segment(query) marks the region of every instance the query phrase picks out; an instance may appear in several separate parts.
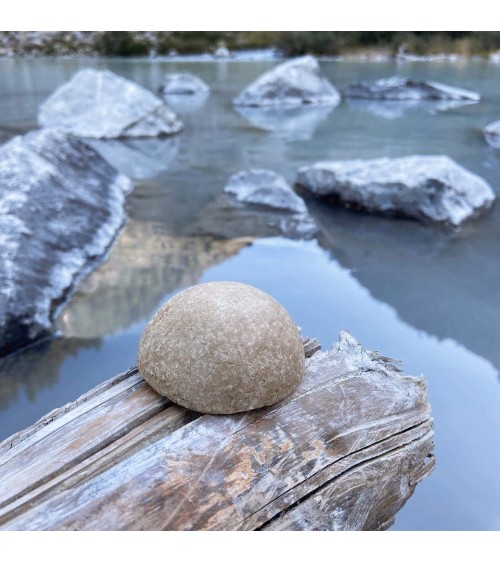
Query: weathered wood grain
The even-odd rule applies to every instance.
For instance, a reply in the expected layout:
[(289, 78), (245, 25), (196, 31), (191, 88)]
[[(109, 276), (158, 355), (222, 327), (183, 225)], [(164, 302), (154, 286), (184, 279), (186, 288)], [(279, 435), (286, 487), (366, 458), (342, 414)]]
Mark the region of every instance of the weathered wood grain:
[(35, 425), (0, 444), (0, 529), (30, 529), (91, 530), (120, 529), (174, 530), (383, 529), (389, 526), (420, 480), (433, 470), (432, 422), (424, 380), (403, 375), (395, 361), (365, 350), (347, 333), (342, 333), (339, 342), (327, 353), (316, 352), (318, 341), (304, 340), (304, 350), (308, 358), (305, 378), (293, 394), (269, 408), (228, 416), (198, 415), (157, 396), (132, 369), (90, 392), (72, 404), (51, 413)]

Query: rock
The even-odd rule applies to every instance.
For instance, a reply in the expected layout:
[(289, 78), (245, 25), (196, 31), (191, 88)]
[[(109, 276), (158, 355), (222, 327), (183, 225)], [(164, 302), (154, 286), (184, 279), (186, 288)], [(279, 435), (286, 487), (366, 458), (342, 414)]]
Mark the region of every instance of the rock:
[(491, 123), (484, 128), (483, 133), (486, 140), (491, 146), (497, 149), (500, 149), (500, 120)]
[(301, 197), (297, 195), (283, 177), (270, 170), (253, 169), (248, 171), (242, 171), (231, 176), (223, 192), (236, 196), (237, 201), (244, 204), (252, 204), (287, 212), (285, 216), (281, 215), (278, 221), (279, 228), (282, 233), (294, 237), (309, 238), (316, 233), (318, 229), (314, 220), (310, 215), (306, 205)]
[(291, 393), (303, 377), (305, 362), (302, 341), (298, 329), (285, 309), (267, 294), (246, 284), (231, 282), (212, 282), (190, 288), (173, 297), (160, 309), (146, 327), (141, 339), (138, 355), (138, 369), (142, 376), (156, 391), (183, 406), (199, 412), (218, 414), (228, 414), (254, 409), (273, 404)]
[(253, 169), (252, 170), (239, 172), (231, 176), (227, 184), (224, 189), (225, 192), (236, 196), (237, 201), (246, 203), (257, 204), (288, 211), (296, 213), (307, 213), (307, 208), (302, 198), (295, 193), (292, 188), (283, 177), (269, 170)]
[(422, 220), (448, 224), (455, 226), (491, 206), (495, 198), (492, 188), (480, 177), (466, 170), (447, 156), (411, 156), (393, 159), (355, 160), (320, 162), (313, 165), (304, 167), (299, 170), (296, 183), (317, 196), (334, 198), (345, 204), (356, 206), (366, 210), (386, 214), (402, 215)]
[(395, 76), (393, 77), (380, 79), (375, 81), (363, 81), (357, 84), (351, 85), (344, 90), (344, 97), (384, 100), (467, 100), (476, 102), (480, 100), (480, 95), (474, 92), (453, 87), (448, 86), (440, 83), (429, 81), (415, 81), (405, 78)]
[(321, 75), (318, 62), (313, 56), (306, 56), (286, 62), (267, 72), (247, 87), (234, 101), (234, 105), (249, 106), (300, 106), (305, 104), (324, 105), (337, 105), (340, 101), (340, 94), (327, 79)]
[(51, 95), (40, 107), (37, 120), (41, 126), (58, 128), (83, 137), (94, 138), (148, 137), (173, 134), (182, 130), (183, 124), (161, 99), (141, 86), (109, 71), (100, 71), (92, 69), (85, 69), (80, 71)]
[(229, 50), (225, 46), (221, 45), (215, 50), (214, 55), (217, 58), (226, 58), (230, 57), (231, 54)]
[(128, 178), (120, 174), (103, 159), (84, 141), (60, 131), (44, 130), (17, 137), (0, 147), (0, 356), (29, 343), (50, 329), (57, 307), (64, 299), (76, 281), (91, 269), (108, 248), (124, 221), (124, 195), (134, 187)]
[(189, 72), (185, 72), (181, 73), (170, 73), (165, 76), (164, 83), (159, 89), (159, 93), (166, 95), (180, 95), (185, 94), (190, 95), (209, 92), (210, 88), (202, 79)]

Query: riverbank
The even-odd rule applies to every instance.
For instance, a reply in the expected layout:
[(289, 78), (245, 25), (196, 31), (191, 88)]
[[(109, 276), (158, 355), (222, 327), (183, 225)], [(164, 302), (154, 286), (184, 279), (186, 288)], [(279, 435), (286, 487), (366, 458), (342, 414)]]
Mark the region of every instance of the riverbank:
[(414, 60), (452, 60), (456, 58), (489, 58), (494, 61), (500, 61), (500, 32), (319, 32), (227, 31), (199, 32), (139, 31), (135, 32), (69, 31), (46, 32), (30, 31), (1, 31), (0, 36), (0, 57), (22, 57), (92, 55), (96, 56), (194, 58), (228, 58), (241, 60), (249, 53), (257, 53), (257, 58), (272, 58), (278, 56), (298, 56), (309, 53), (322, 57), (358, 60), (388, 60), (394, 58)]

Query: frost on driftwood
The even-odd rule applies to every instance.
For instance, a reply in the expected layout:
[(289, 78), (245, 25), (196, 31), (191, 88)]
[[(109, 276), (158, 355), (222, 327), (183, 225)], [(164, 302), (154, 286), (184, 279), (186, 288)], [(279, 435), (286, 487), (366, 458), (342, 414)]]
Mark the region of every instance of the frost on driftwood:
[(133, 369), (98, 386), (78, 400), (47, 415), (36, 424), (0, 443), (0, 529), (35, 530), (39, 529), (148, 530), (373, 530), (389, 528), (396, 514), (412, 494), (418, 482), (431, 473), (434, 464), (432, 419), (424, 380), (404, 375), (395, 361), (363, 349), (350, 334), (343, 332), (338, 343), (326, 353), (316, 351), (319, 345), (313, 340), (305, 340), (306, 376), (293, 394), (271, 407), (234, 415), (201, 415), (180, 407), (155, 393)]

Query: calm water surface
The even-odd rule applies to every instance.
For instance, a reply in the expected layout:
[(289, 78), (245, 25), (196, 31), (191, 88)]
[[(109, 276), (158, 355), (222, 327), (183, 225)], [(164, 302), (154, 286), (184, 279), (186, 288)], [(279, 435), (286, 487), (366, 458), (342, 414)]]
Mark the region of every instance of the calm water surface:
[(500, 152), (486, 146), (479, 129), (500, 116), (500, 66), (484, 62), (322, 62), (323, 71), (339, 89), (353, 81), (383, 77), (397, 73), (475, 90), (483, 95), (482, 103), (446, 109), (431, 105), (415, 107), (364, 103), (344, 103), (336, 108), (320, 108), (282, 113), (236, 112), (230, 99), (275, 62), (183, 62), (86, 59), (36, 60), (0, 60), (0, 141), (36, 127), (36, 106), (80, 67), (108, 68), (155, 91), (166, 71), (189, 70), (201, 76), (213, 89), (209, 96), (194, 99), (174, 98), (169, 103), (185, 121), (185, 130), (177, 137), (160, 140), (96, 143), (96, 147), (118, 167), (135, 179), (136, 188), (126, 202), (130, 219), (105, 263), (82, 282), (70, 303), (62, 310), (57, 323), (61, 337), (0, 361), (0, 440), (25, 427), (50, 410), (74, 399), (95, 385), (134, 364), (140, 334), (155, 310), (173, 294), (192, 284), (216, 280), (237, 280), (260, 287), (281, 301), (306, 334), (318, 337), (326, 348), (347, 328), (364, 346), (403, 360), (407, 373), (426, 375), (435, 424), (436, 468), (399, 513), (393, 529), (500, 529), (500, 408), (500, 205), (476, 222), (454, 233), (406, 220), (384, 219), (333, 208), (311, 200), (307, 204), (322, 229), (316, 241), (297, 241), (280, 236), (273, 213), (232, 208), (221, 192), (230, 174), (251, 167), (271, 168), (292, 181), (299, 166), (326, 159), (392, 157), (416, 154), (446, 154), (487, 180), (500, 196)]

